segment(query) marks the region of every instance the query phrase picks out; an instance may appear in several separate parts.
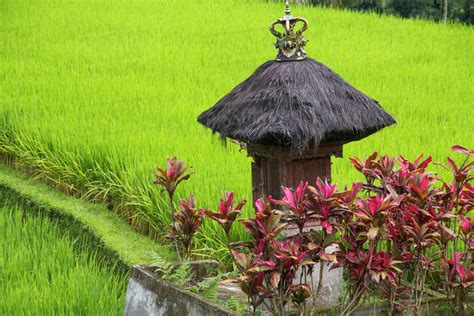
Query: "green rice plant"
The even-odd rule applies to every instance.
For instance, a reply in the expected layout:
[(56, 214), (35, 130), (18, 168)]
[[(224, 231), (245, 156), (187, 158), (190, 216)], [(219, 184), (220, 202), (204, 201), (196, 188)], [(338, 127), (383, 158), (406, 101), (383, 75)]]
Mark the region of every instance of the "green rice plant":
[(106, 263), (95, 253), (90, 253), (87, 248), (78, 249), (74, 239), (69, 236), (62, 234), (58, 225), (43, 218), (27, 215), (25, 211), (16, 206), (7, 204), (0, 207), (0, 292), (2, 296), (0, 303), (0, 315), (119, 315), (123, 314), (128, 276)]
[[(2, 1), (0, 17), (2, 21), (0, 36), (2, 44), (0, 79), (0, 152), (8, 162), (71, 194), (106, 204), (125, 218), (139, 231), (161, 242), (170, 221), (169, 206), (153, 185), (153, 170), (169, 156), (176, 156), (194, 166), (195, 175), (179, 192), (179, 199), (194, 194), (201, 208), (215, 209), (223, 190), (238, 192), (236, 199), (251, 198), (250, 158), (235, 145), (222, 146), (220, 141), (196, 122), (197, 116), (252, 73), (260, 64), (276, 55), (267, 25), (284, 13), (281, 3), (241, 0), (122, 1), (118, 0), (69, 2), (64, 0), (42, 1)], [(392, 17), (319, 8), (294, 6), (292, 13), (309, 19), (307, 53), (325, 63), (356, 87), (376, 99), (398, 120), (398, 124), (363, 140), (344, 146), (344, 156), (364, 157), (375, 151), (414, 158), (419, 154), (429, 152), (435, 161), (442, 161), (454, 143), (474, 148), (474, 138), (459, 126), (474, 126), (473, 87), (473, 27), (456, 24), (442, 25), (422, 20), (403, 20)], [(213, 222), (206, 221), (196, 236), (197, 254), (229, 262), (224, 235)], [(332, 179), (340, 185), (360, 180), (347, 159), (334, 159)], [(231, 240), (247, 239), (245, 232), (241, 228), (232, 233)], [(249, 214), (253, 206), (247, 205), (243, 212)]]

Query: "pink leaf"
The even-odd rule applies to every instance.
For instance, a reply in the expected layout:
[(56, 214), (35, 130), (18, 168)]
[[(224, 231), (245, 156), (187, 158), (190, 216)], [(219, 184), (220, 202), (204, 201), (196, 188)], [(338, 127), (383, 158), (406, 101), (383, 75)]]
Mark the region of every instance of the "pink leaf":
[(296, 196), (298, 201), (301, 201), (303, 199), (304, 193), (308, 185), (308, 182), (304, 183), (301, 181), (296, 190)]
[(256, 213), (262, 213), (264, 209), (264, 205), (263, 204), (262, 199), (258, 199), (255, 203), (256, 211)]
[(464, 234), (468, 234), (470, 232), (471, 228), (471, 219), (467, 217), (461, 216), (460, 215), (460, 219), (459, 226)]
[(296, 208), (295, 202), (294, 199), (294, 195), (290, 188), (284, 187), (282, 187), (282, 189), (284, 193), (285, 197), (284, 195), (283, 201), (286, 202), (293, 207)]
[(245, 254), (237, 252), (233, 250), (232, 249), (232, 254), (237, 263), (243, 268), (246, 269), (250, 263), (250, 260)]
[(455, 145), (451, 147), (451, 150), (458, 153), (470, 155), (470, 156), (474, 155), (474, 150), (470, 150), (462, 146), (458, 145)]
[(321, 224), (321, 226), (325, 229), (328, 234), (331, 234), (333, 229), (332, 225), (330, 224), (326, 221), (322, 221)]

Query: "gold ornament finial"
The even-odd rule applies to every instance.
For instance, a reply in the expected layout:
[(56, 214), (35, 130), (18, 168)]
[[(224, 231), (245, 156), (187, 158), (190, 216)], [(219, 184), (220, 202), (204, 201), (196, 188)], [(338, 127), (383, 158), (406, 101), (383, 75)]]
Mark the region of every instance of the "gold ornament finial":
[[(270, 25), (270, 31), (277, 39), (275, 46), (278, 50), (277, 61), (285, 61), (302, 60), (307, 57), (304, 47), (307, 42), (302, 33), (308, 28), (308, 21), (303, 18), (290, 16), (291, 12), (288, 0), (286, 0), (285, 16), (277, 20)], [(284, 29), (284, 33), (281, 33), (274, 28), (278, 24), (282, 25)], [(303, 25), (299, 30), (295, 30), (295, 26), (300, 21)]]

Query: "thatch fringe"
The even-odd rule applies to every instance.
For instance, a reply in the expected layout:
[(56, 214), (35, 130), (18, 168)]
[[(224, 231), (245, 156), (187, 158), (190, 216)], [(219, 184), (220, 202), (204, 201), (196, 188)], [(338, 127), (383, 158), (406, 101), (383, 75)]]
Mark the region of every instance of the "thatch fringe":
[(300, 151), (312, 144), (317, 145), (321, 142), (336, 142), (345, 143), (358, 140), (396, 122), (377, 102), (353, 87), (326, 66), (309, 58), (301, 61), (287, 62), (269, 61), (260, 66), (250, 77), (236, 87), (211, 108), (200, 115), (198, 121), (215, 132), (219, 132), (222, 136), (250, 143), (279, 146), (289, 146)]

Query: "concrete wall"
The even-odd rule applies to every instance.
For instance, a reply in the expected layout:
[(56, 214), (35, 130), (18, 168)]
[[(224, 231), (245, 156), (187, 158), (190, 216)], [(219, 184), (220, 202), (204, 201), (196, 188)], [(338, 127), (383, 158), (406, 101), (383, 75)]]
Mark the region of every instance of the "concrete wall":
[(178, 287), (168, 282), (161, 279), (149, 268), (141, 266), (135, 266), (130, 279), (127, 291), (124, 314), (132, 316), (159, 316), (163, 315), (170, 316), (182, 316), (186, 315), (197, 316), (217, 316), (238, 315), (238, 314), (226, 309), (206, 300), (202, 297)]

